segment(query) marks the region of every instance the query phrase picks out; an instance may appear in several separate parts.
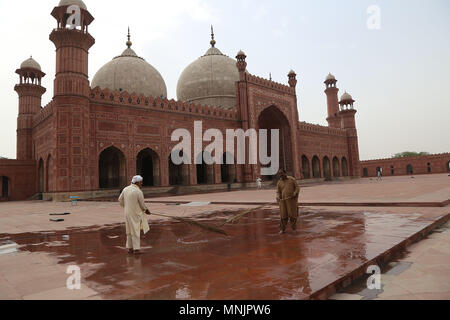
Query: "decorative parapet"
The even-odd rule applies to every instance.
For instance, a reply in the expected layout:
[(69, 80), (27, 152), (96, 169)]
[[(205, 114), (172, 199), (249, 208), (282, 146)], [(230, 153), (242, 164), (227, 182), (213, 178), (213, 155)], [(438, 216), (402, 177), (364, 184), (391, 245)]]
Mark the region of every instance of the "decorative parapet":
[(398, 161), (404, 160), (404, 161), (421, 159), (424, 158), (428, 158), (430, 159), (435, 158), (439, 158), (450, 157), (450, 153), (443, 153), (439, 154), (435, 154), (419, 156), (408, 157), (388, 158), (377, 159), (367, 160), (361, 161), (362, 165), (364, 163), (376, 162), (385, 161), (387, 162)]
[(108, 88), (103, 90), (97, 87), (91, 90), (90, 98), (92, 102), (106, 103), (123, 106), (127, 106), (147, 108), (151, 110), (184, 114), (196, 114), (200, 116), (218, 118), (218, 119), (237, 120), (238, 116), (236, 109), (230, 110), (213, 106), (208, 106), (185, 102), (177, 101), (159, 97), (155, 98), (150, 96), (138, 95), (135, 93), (130, 94), (126, 91), (122, 92), (116, 91), (110, 91)]
[(299, 122), (298, 126), (298, 130), (306, 132), (310, 132), (329, 135), (339, 136), (346, 137), (347, 135), (347, 131), (343, 129), (335, 128), (313, 124), (308, 123), (304, 122)]
[(46, 105), (39, 113), (34, 116), (33, 121), (33, 127), (35, 127), (44, 121), (48, 118), (53, 114), (53, 101), (52, 101)]
[(294, 94), (295, 96), (295, 88), (291, 87), (287, 85), (281, 84), (270, 80), (247, 73), (246, 77), (248, 82), (251, 83), (259, 85), (267, 88), (285, 92), (290, 94)]

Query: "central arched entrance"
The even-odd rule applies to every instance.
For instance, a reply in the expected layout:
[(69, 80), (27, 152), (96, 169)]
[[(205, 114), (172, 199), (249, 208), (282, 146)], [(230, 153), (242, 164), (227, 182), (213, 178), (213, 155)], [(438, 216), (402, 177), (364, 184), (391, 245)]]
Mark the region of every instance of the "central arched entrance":
[[(291, 129), (289, 122), (281, 111), (276, 106), (271, 106), (262, 111), (258, 119), (258, 126), (260, 130), (264, 129), (268, 130), (267, 150), (269, 158), (271, 155), (272, 143), (278, 143), (279, 147), (279, 167), (285, 169), (289, 175), (294, 176), (294, 164), (292, 154)], [(279, 129), (279, 142), (272, 141), (271, 136), (271, 130), (275, 129)]]
[(147, 148), (140, 152), (137, 156), (136, 164), (137, 174), (142, 176), (144, 180), (143, 185), (144, 187), (159, 186), (160, 184), (160, 162), (158, 154), (154, 150)]
[(100, 154), (99, 159), (99, 189), (111, 189), (124, 187), (126, 184), (126, 160), (124, 154), (117, 148), (112, 146), (106, 149)]

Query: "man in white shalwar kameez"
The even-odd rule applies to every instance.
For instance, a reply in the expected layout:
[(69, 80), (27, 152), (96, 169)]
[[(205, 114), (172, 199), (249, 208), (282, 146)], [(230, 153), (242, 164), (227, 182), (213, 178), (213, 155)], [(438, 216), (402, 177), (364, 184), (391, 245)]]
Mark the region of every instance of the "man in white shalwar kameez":
[(119, 198), (120, 205), (124, 208), (126, 223), (126, 233), (127, 237), (126, 248), (129, 249), (129, 253), (140, 254), (140, 233), (142, 229), (145, 235), (149, 230), (148, 222), (145, 214), (149, 215), (151, 214), (145, 204), (142, 190), (143, 178), (140, 176), (135, 176), (132, 181), (131, 185), (125, 188), (122, 192)]

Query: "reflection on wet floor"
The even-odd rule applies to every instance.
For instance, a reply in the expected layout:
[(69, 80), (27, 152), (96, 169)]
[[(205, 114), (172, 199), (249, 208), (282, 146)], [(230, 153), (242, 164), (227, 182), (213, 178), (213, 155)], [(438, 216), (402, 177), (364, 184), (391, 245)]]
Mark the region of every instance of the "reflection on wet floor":
[[(303, 210), (297, 232), (290, 231), (285, 235), (279, 235), (279, 219), (277, 210), (260, 210), (243, 218), (236, 224), (223, 227), (229, 236), (212, 233), (188, 224), (170, 221), (152, 223), (150, 232), (141, 241), (144, 254), (139, 256), (128, 255), (125, 246), (126, 238), (124, 225), (74, 229), (51, 233), (34, 233), (9, 236), (0, 234), (0, 239), (16, 242), (21, 251), (50, 253), (58, 259), (58, 263), (66, 265), (77, 265), (81, 268), (83, 279), (89, 287), (98, 292), (106, 299), (224, 299), (231, 300), (250, 299), (306, 299), (313, 293), (352, 271), (362, 264), (381, 254), (428, 225), (430, 221), (422, 221), (419, 216), (390, 214), (354, 213), (349, 214), (314, 210)], [(203, 216), (202, 223), (218, 225), (230, 216), (225, 213), (214, 213)]]

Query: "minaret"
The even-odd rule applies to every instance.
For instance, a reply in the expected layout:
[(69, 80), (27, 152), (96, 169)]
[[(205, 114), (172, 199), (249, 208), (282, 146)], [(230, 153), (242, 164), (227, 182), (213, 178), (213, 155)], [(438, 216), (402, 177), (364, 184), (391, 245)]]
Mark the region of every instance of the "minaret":
[(88, 77), (88, 61), (89, 49), (94, 45), (95, 40), (88, 32), (88, 27), (94, 19), (81, 0), (67, 0), (62, 2), (54, 8), (51, 14), (57, 21), (56, 28), (51, 32), (50, 37), (56, 48), (56, 72), (54, 82), (54, 95), (53, 102), (56, 121), (57, 149), (56, 155), (57, 173), (55, 191), (60, 192), (91, 190), (99, 183), (95, 178), (98, 165), (95, 164), (96, 154), (89, 155), (96, 150), (93, 146), (90, 150), (89, 130), (90, 131), (89, 107), (90, 85)]
[(41, 84), (41, 81), (45, 74), (41, 69), (40, 65), (31, 57), (24, 61), (16, 72), (20, 77), (20, 83), (15, 86), (15, 90), (19, 96), (19, 102), (17, 128), (17, 147), (16, 156), (18, 160), (33, 160), (32, 135), (33, 117), (40, 112), (42, 95), (47, 91)]
[(349, 159), (349, 175), (353, 177), (360, 177), (361, 175), (359, 152), (358, 138), (355, 119), (355, 115), (357, 112), (354, 108), (354, 100), (351, 95), (346, 92), (341, 96), (340, 107), (340, 111), (338, 114), (341, 119), (341, 128), (346, 130), (347, 134), (347, 139)]
[(339, 90), (336, 86), (337, 82), (336, 78), (330, 73), (327, 77), (325, 81), (326, 88), (325, 92), (327, 96), (328, 115), (327, 119), (329, 127), (336, 128), (341, 128), (341, 120), (338, 115), (339, 109), (338, 94)]

